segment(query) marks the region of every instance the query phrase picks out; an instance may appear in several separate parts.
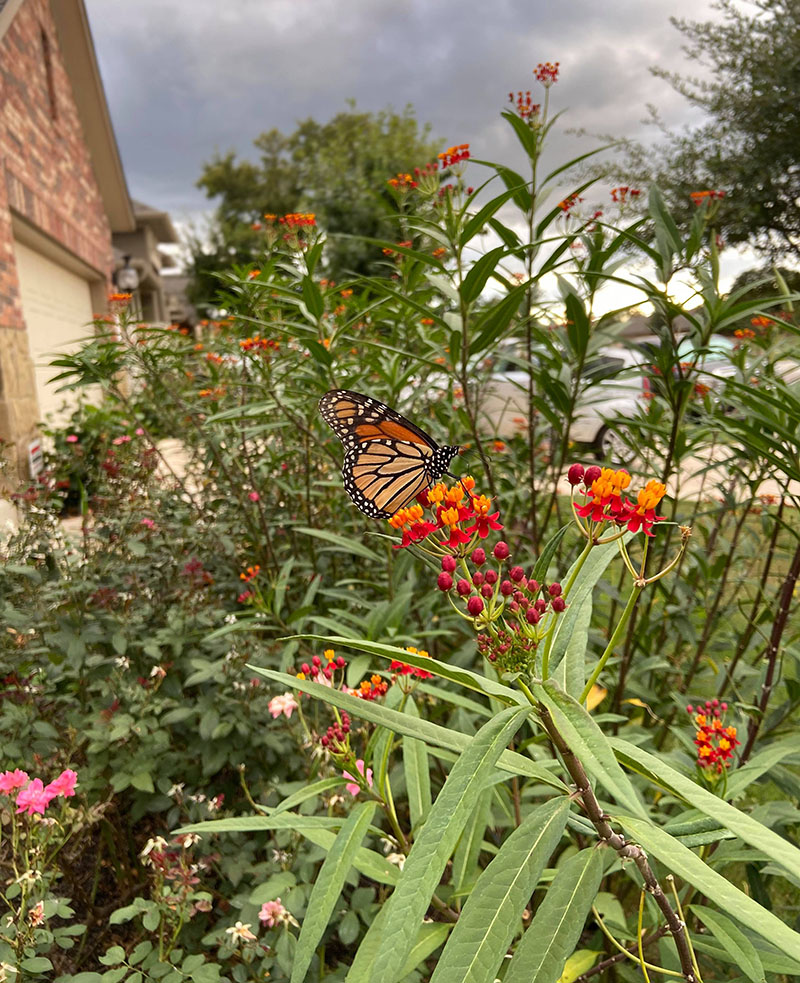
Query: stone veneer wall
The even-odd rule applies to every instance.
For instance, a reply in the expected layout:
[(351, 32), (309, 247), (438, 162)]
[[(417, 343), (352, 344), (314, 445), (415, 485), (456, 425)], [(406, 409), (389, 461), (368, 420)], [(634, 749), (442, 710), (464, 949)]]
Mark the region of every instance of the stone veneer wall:
[[(94, 173), (68, 76), (60, 56), (57, 35), (48, 0), (25, 0), (0, 42), (0, 438), (13, 444), (12, 464), (22, 466), (28, 442), (35, 437), (38, 412), (33, 369), (28, 347), (13, 250), (12, 211), (97, 272), (98, 279), (108, 282), (112, 265), (111, 231)], [(42, 36), (44, 31), (49, 43), (50, 79)]]

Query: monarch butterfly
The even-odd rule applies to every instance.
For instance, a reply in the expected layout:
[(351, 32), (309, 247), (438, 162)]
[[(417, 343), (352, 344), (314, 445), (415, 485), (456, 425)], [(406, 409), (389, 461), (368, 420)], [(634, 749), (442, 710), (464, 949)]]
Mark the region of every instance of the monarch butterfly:
[(447, 472), (451, 459), (462, 450), (457, 446), (440, 446), (425, 432), (388, 406), (364, 394), (338, 389), (326, 393), (320, 400), (319, 407), (322, 417), (346, 448), (342, 471), (345, 489), (356, 506), (367, 515), (374, 518), (388, 518), (405, 506)]

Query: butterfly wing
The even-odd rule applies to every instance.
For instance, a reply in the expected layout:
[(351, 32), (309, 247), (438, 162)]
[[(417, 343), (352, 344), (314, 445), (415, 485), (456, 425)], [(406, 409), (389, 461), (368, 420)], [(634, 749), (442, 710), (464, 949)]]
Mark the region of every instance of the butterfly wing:
[(430, 450), (419, 445), (385, 439), (369, 441), (363, 445), (352, 446), (345, 455), (342, 470), (345, 489), (356, 506), (367, 515), (374, 518), (388, 518), (413, 500), (417, 495), (431, 484), (430, 466), (432, 455)]
[(322, 417), (347, 448), (374, 440), (389, 439), (426, 446), (434, 452), (439, 446), (427, 433), (387, 405), (371, 397), (348, 390), (331, 390), (320, 399), (319, 407)]
[(365, 395), (347, 390), (333, 390), (323, 395), (319, 405), (321, 415), (344, 445), (346, 452), (342, 470), (345, 489), (358, 508), (370, 517), (387, 518), (406, 505), (446, 471), (453, 456), (461, 449), (449, 446), (440, 447), (429, 435), (386, 404)]

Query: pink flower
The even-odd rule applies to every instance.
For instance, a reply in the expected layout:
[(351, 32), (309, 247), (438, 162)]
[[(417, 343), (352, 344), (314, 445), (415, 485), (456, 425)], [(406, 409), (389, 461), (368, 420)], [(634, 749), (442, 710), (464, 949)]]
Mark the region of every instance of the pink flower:
[(273, 718), (276, 719), (282, 714), (290, 718), (294, 710), (298, 709), (298, 705), (290, 691), (275, 697), (268, 703), (268, 709)]
[(77, 774), (74, 770), (66, 769), (53, 781), (45, 788), (45, 792), (51, 799), (57, 796), (70, 797), (75, 795), (75, 786), (77, 782)]
[(7, 794), (17, 788), (24, 786), (30, 779), (27, 773), (19, 769), (12, 771), (7, 771), (0, 775), (0, 792)]
[(53, 797), (48, 791), (44, 789), (41, 779), (36, 778), (25, 788), (19, 792), (16, 801), (17, 806), (16, 813), (26, 812), (29, 816), (35, 813), (43, 814), (52, 797)]
[(131, 441), (132, 438), (128, 435), (123, 435), (114, 439), (112, 442), (113, 445), (120, 445)]
[(66, 442), (69, 443), (76, 443), (80, 440), (78, 436), (74, 434), (71, 434), (66, 437)]
[(248, 496), (251, 501), (256, 502), (260, 500), (260, 496), (258, 492), (254, 491), (251, 491)]
[(135, 430), (135, 435), (138, 436), (142, 436), (146, 433), (145, 432), (143, 428), (140, 427)]
[(282, 904), (280, 897), (275, 900), (263, 903), (258, 915), (259, 920), (268, 927), (272, 928), (279, 924), (298, 924), (288, 911)]
[(155, 522), (150, 518), (143, 518), (139, 523), (152, 531), (155, 527)]
[[(346, 790), (354, 797), (358, 795), (361, 790), (361, 786), (357, 781), (356, 777), (345, 771), (342, 776), (349, 779), (349, 783), (345, 786)], [(371, 768), (367, 768), (365, 775), (365, 764), (362, 758), (356, 761), (356, 767), (361, 776), (366, 778), (366, 783), (370, 788), (373, 784), (373, 772)]]

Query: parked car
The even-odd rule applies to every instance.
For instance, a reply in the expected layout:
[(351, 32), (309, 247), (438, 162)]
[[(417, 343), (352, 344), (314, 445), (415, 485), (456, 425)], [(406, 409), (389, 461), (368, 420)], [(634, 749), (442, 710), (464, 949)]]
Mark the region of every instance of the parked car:
[[(634, 418), (651, 395), (656, 379), (648, 368), (655, 362), (659, 340), (656, 335), (634, 340), (629, 345), (617, 344), (602, 347), (590, 357), (584, 368), (583, 377), (589, 382), (578, 403), (570, 432), (571, 440), (593, 447), (603, 459), (622, 460), (631, 455), (619, 421)], [(528, 373), (522, 366), (512, 347), (498, 352), (490, 381), (481, 399), (481, 409), (485, 426), (501, 437), (510, 437), (522, 428), (527, 417)], [(727, 337), (714, 335), (700, 358), (701, 370), (696, 380), (715, 392), (721, 392), (726, 379), (732, 377), (736, 370), (729, 357), (734, 345)], [(695, 360), (696, 349), (687, 337), (678, 345), (678, 355), (685, 363)]]

